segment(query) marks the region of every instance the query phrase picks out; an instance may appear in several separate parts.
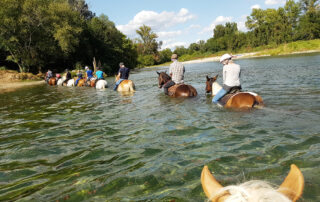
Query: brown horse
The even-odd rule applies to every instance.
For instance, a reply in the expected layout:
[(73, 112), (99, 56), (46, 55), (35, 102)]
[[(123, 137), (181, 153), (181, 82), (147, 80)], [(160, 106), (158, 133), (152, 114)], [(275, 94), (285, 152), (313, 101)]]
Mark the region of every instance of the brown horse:
[(55, 77), (51, 77), (48, 82), (49, 85), (56, 85), (56, 81), (57, 81)]
[[(258, 94), (250, 92), (238, 92), (234, 94), (229, 96), (228, 95), (228, 100), (224, 101), (227, 103), (223, 106), (226, 108), (243, 109), (247, 109), (255, 107), (259, 108), (264, 106), (263, 100), (262, 99)], [(206, 87), (206, 89), (205, 89), (207, 93), (212, 93), (212, 96), (216, 95), (220, 90), (222, 87), (216, 82), (218, 75), (215, 75), (217, 76), (211, 78), (207, 76)], [(226, 96), (221, 99), (227, 98), (227, 94)]]
[[(119, 85), (117, 88), (117, 91), (124, 92), (135, 92), (135, 86), (132, 80), (123, 80)], [(119, 74), (118, 76), (115, 77), (115, 82), (117, 82), (120, 78)]]
[[(197, 96), (197, 92), (195, 88), (193, 86), (184, 84), (176, 84), (168, 89), (169, 94), (168, 95), (172, 97), (193, 97)], [(164, 84), (165, 84), (171, 80), (171, 77), (165, 72), (157, 72), (158, 76), (158, 87), (161, 88), (162, 88)]]
[(85, 86), (85, 79), (80, 79), (78, 82), (77, 87), (80, 87)]

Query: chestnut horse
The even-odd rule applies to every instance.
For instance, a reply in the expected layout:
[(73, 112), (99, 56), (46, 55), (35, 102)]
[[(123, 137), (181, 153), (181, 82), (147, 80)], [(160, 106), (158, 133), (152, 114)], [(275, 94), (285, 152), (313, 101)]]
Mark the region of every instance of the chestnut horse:
[[(264, 106), (263, 100), (262, 99), (258, 94), (250, 92), (238, 92), (233, 95), (229, 98), (224, 106), (226, 108), (242, 109), (246, 109), (255, 107), (259, 108)], [(207, 76), (206, 87), (206, 93), (212, 93), (212, 96), (216, 95), (222, 88), (216, 81), (218, 76), (217, 74), (216, 76), (211, 78)]]
[(80, 79), (78, 82), (77, 87), (80, 87), (85, 86), (85, 79)]
[[(123, 80), (119, 85), (117, 88), (117, 91), (124, 92), (135, 92), (135, 86), (132, 80)], [(115, 82), (117, 82), (120, 78), (119, 74), (118, 76), (115, 77)]]
[[(184, 84), (176, 84), (168, 89), (169, 96), (174, 97), (193, 97), (197, 96), (197, 92), (196, 90), (193, 86)], [(158, 76), (158, 87), (161, 88), (162, 88), (164, 84), (165, 84), (171, 80), (171, 77), (165, 72), (157, 72)]]
[(55, 77), (51, 77), (48, 82), (49, 85), (56, 85), (56, 81), (57, 81)]

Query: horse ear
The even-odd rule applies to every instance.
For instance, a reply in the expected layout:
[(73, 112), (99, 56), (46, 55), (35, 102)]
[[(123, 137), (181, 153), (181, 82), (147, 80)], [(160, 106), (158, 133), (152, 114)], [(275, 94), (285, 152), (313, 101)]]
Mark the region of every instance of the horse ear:
[(304, 179), (303, 175), (300, 170), (296, 165), (292, 164), (289, 173), (283, 182), (278, 189), (278, 192), (282, 193), (294, 202), (299, 199), (302, 194), (304, 187)]
[(207, 81), (209, 81), (211, 79), (207, 76), (209, 75), (206, 76)]
[(216, 80), (218, 76), (219, 75), (217, 75), (212, 78), (215, 80)]
[(159, 75), (161, 74), (157, 71), (155, 72)]
[(223, 187), (214, 177), (210, 172), (208, 168), (208, 166), (204, 166), (204, 167), (201, 174), (201, 181), (202, 187), (206, 195), (211, 201), (216, 202), (224, 201), (230, 194), (227, 191), (222, 193), (219, 193), (220, 191)]

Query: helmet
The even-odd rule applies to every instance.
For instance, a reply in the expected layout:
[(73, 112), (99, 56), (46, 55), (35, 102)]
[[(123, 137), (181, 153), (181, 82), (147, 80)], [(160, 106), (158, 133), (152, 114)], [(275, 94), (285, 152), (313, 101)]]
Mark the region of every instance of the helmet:
[(85, 66), (85, 70), (89, 70), (89, 67), (87, 66)]
[(222, 55), (220, 59), (220, 63), (221, 63), (225, 60), (227, 59), (231, 59), (233, 57), (229, 54), (226, 54)]

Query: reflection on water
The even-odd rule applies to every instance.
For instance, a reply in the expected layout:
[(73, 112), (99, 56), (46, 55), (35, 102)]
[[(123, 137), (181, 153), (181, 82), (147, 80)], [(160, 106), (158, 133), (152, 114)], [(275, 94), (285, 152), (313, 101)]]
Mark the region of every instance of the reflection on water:
[(199, 93), (198, 97), (190, 99), (175, 99), (166, 97), (157, 86), (157, 75), (154, 70), (164, 70), (168, 67), (139, 70), (129, 77), (135, 82), (137, 90), (134, 94), (124, 94), (112, 91), (113, 78), (107, 80), (111, 87), (101, 92), (91, 88), (75, 88), (39, 86), (0, 95), (0, 200), (43, 201), (63, 200), (82, 201), (152, 200), (203, 201), (205, 197), (200, 184), (200, 175), (203, 165), (207, 164), (224, 186), (252, 179), (266, 180), (279, 185), (289, 171), (290, 164), (294, 163), (300, 167), (305, 177), (306, 183), (303, 198), (307, 201), (319, 201), (320, 179), (319, 175), (320, 133), (319, 119), (320, 115), (319, 55), (313, 54), (304, 56), (250, 59), (236, 61), (242, 66), (242, 85), (244, 89), (259, 93), (267, 105), (264, 109), (247, 112), (238, 112), (221, 109), (211, 104), (211, 98), (205, 95), (205, 85), (206, 75), (221, 74), (222, 67), (217, 63), (190, 64), (186, 66), (185, 81), (195, 87)]

